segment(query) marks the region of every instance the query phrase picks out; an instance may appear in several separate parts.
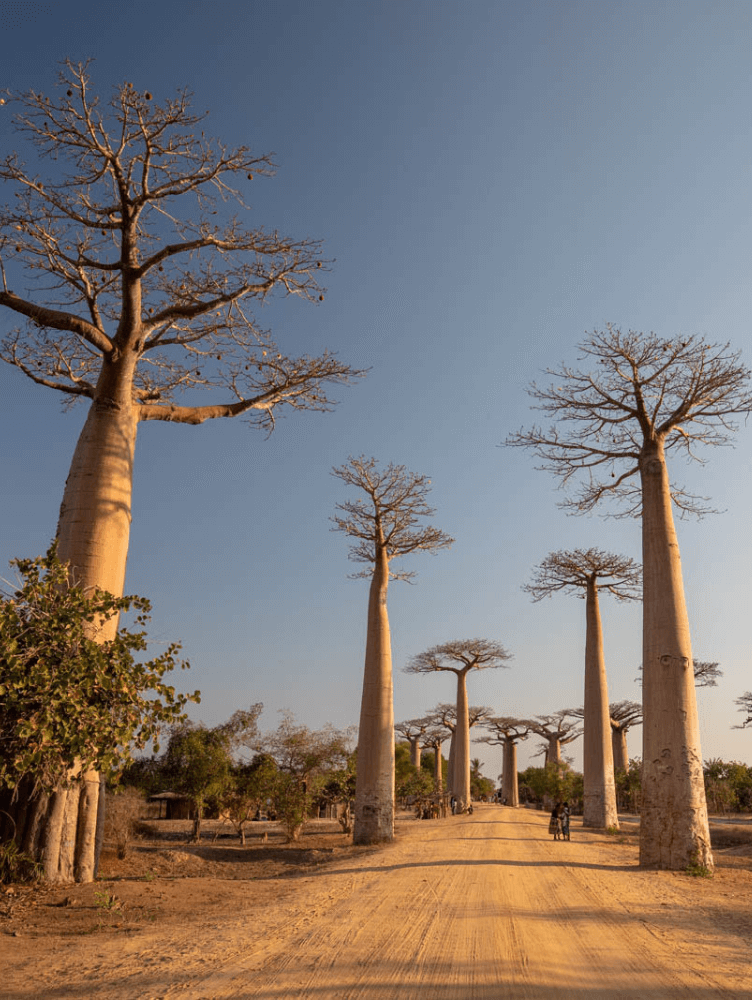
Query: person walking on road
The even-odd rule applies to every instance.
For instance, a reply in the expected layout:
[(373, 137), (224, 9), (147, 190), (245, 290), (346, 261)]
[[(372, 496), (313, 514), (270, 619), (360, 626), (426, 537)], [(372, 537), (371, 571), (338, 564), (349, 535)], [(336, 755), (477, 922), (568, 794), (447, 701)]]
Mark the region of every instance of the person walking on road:
[(562, 838), (568, 841), (570, 840), (570, 809), (568, 801), (565, 801), (562, 806), (560, 820), (561, 820)]
[(563, 807), (561, 802), (557, 802), (552, 811), (549, 824), (549, 833), (553, 835), (554, 840), (558, 840), (562, 839), (562, 825), (561, 818), (563, 811)]

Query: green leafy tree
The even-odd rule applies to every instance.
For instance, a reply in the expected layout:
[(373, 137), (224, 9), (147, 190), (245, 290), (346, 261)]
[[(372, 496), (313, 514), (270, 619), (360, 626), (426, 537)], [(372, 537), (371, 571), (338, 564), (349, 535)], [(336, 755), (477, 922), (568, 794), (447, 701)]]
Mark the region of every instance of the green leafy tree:
[(283, 711), (281, 722), (277, 729), (260, 737), (256, 748), (272, 757), (277, 766), (272, 794), (277, 814), (285, 826), (288, 841), (294, 842), (300, 837), (313, 802), (326, 784), (331, 772), (346, 767), (351, 753), (351, 732), (338, 730), (329, 725), (319, 730), (312, 730), (296, 721), (292, 713)]
[(480, 773), (481, 763), (480, 758), (475, 758), (471, 760), (470, 776), (471, 798), (477, 800), (486, 797), (491, 797), (494, 793), (495, 789), (494, 782)]
[(575, 772), (566, 761), (553, 761), (540, 768), (530, 767), (519, 774), (520, 790), (527, 789), (527, 798), (542, 804), (547, 799), (558, 801), (569, 801), (571, 806), (575, 806), (583, 800), (583, 777), (581, 773)]
[(213, 729), (186, 721), (172, 731), (162, 765), (162, 772), (172, 791), (183, 794), (190, 800), (193, 817), (193, 828), (191, 838), (196, 843), (200, 841), (202, 821), (206, 809), (210, 802), (218, 802), (229, 787), (233, 762), (231, 738), (221, 726)]
[(222, 810), (234, 828), (243, 846), (246, 844), (245, 831), (247, 824), (252, 821), (261, 810), (265, 802), (272, 796), (277, 778), (277, 767), (275, 761), (268, 754), (256, 754), (252, 760), (231, 764), (229, 778), (221, 797)]
[(714, 812), (721, 813), (746, 811), (752, 807), (752, 769), (746, 764), (734, 761), (726, 762), (720, 759), (712, 759), (705, 762), (703, 771), (709, 808)]
[(629, 758), (625, 768), (615, 770), (615, 777), (617, 793), (617, 799), (620, 810), (636, 813), (640, 813), (642, 798), (642, 760), (638, 758)]
[[(43, 558), (13, 560), (20, 577), (18, 589), (0, 597), (0, 807), (5, 825), (0, 830), (3, 841), (13, 839), (19, 848), (42, 866), (44, 877), (51, 882), (72, 880), (95, 867), (96, 830), (81, 844), (75, 865), (73, 852), (59, 849), (75, 831), (78, 813), (99, 800), (99, 773), (114, 775), (165, 728), (183, 720), (186, 702), (199, 700), (199, 694), (181, 695), (163, 679), (172, 669), (188, 665), (176, 659), (180, 646), (171, 643), (161, 655), (142, 663), (135, 656), (147, 650), (146, 626), (150, 604), (146, 599), (132, 596), (116, 597), (96, 588), (86, 589), (70, 585), (67, 567), (59, 560), (54, 544)], [(115, 617), (135, 610), (135, 631), (122, 627), (103, 642), (101, 634)]]

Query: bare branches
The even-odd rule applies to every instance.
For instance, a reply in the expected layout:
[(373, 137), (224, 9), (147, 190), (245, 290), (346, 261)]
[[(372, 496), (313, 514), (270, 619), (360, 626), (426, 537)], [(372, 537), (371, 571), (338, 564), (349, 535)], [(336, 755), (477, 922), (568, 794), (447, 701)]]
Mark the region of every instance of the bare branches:
[(695, 683), (696, 687), (716, 687), (718, 680), (723, 674), (718, 662), (704, 661), (693, 659), (693, 667)]
[[(580, 369), (567, 366), (547, 370), (554, 380), (547, 388), (534, 383), (529, 390), (536, 407), (557, 423), (546, 430), (538, 426), (510, 435), (505, 444), (529, 448), (542, 460), (541, 468), (554, 473), (565, 488), (576, 482), (579, 488), (562, 505), (578, 512), (591, 511), (603, 498), (614, 497), (626, 506), (626, 513), (639, 513), (638, 461), (649, 442), (699, 461), (699, 446), (726, 444), (736, 427), (734, 417), (752, 410), (752, 394), (748, 391), (749, 371), (729, 345), (709, 344), (696, 337), (661, 339), (652, 334), (625, 333), (611, 326), (604, 332), (594, 332), (580, 345), (581, 357), (590, 367)], [(688, 495), (680, 494), (682, 510), (696, 509)]]
[(739, 707), (739, 711), (745, 713), (747, 717), (741, 725), (732, 727), (738, 729), (742, 729), (746, 728), (752, 724), (752, 692), (745, 692), (743, 695), (736, 699), (734, 703)]
[[(703, 661), (693, 658), (693, 669), (695, 684), (696, 687), (713, 687), (717, 686), (717, 681), (723, 674), (718, 662)], [(642, 676), (643, 666), (641, 663), (638, 668), (640, 672), (639, 676), (635, 679), (636, 683), (642, 683)]]
[[(433, 526), (417, 527), (421, 518), (432, 516), (436, 511), (427, 504), (430, 482), (427, 477), (410, 472), (402, 465), (389, 464), (381, 470), (376, 458), (351, 457), (346, 464), (333, 468), (332, 474), (348, 485), (356, 487), (365, 492), (367, 499), (357, 499), (337, 505), (336, 509), (342, 513), (331, 518), (335, 526), (332, 530), (342, 531), (355, 540), (350, 549), (350, 558), (356, 562), (371, 564), (375, 563), (377, 549), (383, 549), (389, 561), (417, 551), (435, 552), (449, 547), (454, 541), (451, 537)], [(415, 575), (409, 572), (394, 572), (390, 570), (390, 578), (408, 580)], [(355, 575), (370, 576), (370, 569)]]
[(450, 671), (461, 675), (472, 669), (481, 669), (505, 667), (512, 656), (500, 643), (483, 639), (471, 639), (452, 641), (438, 645), (412, 657), (403, 671), (407, 673), (425, 673), (437, 671)]
[(542, 715), (524, 721), (531, 731), (547, 740), (556, 740), (560, 744), (564, 745), (575, 740), (582, 734), (583, 730), (577, 726), (577, 720), (570, 709), (547, 715)]
[(559, 591), (584, 597), (588, 586), (594, 584), (598, 590), (610, 593), (620, 600), (641, 600), (641, 567), (631, 559), (594, 548), (589, 549), (561, 550), (549, 554), (536, 568), (533, 581), (523, 586), (523, 590), (531, 594), (534, 601), (539, 601)]
[[(26, 321), (0, 345), (0, 358), (36, 381), (76, 396), (92, 394), (103, 364), (128, 357), (134, 403), (148, 404), (142, 418), (193, 422), (252, 410), (252, 420), (271, 430), (273, 409), (282, 405), (315, 410), (329, 409), (334, 403), (322, 391), (323, 383), (348, 383), (365, 374), (331, 358), (285, 358), (254, 318), (250, 307), (278, 293), (318, 302), (324, 298), (320, 278), (329, 269), (318, 240), (294, 240), (260, 226), (250, 227), (217, 211), (229, 201), (246, 211), (241, 189), (255, 178), (274, 175), (275, 165), (269, 155), (254, 155), (247, 147), (229, 148), (199, 131), (205, 115), (192, 113), (186, 90), (162, 102), (124, 82), (106, 102), (91, 94), (87, 64), (64, 63), (54, 97), (31, 92), (12, 96), (8, 103), (16, 106), (15, 128), (43, 160), (54, 161), (49, 179), (43, 180), (14, 153), (0, 161), (0, 175), (10, 199), (0, 209), (0, 303)], [(195, 390), (213, 390), (223, 398), (208, 408), (175, 408), (176, 395)]]
[(490, 717), (483, 722), (483, 727), (490, 731), (487, 735), (479, 737), (474, 742), (482, 742), (492, 745), (515, 743), (528, 737), (531, 731), (530, 723), (526, 720), (522, 720), (512, 717), (502, 717)]
[(625, 732), (633, 726), (642, 724), (643, 718), (642, 705), (633, 701), (626, 700), (619, 702), (609, 704), (609, 714), (612, 729)]

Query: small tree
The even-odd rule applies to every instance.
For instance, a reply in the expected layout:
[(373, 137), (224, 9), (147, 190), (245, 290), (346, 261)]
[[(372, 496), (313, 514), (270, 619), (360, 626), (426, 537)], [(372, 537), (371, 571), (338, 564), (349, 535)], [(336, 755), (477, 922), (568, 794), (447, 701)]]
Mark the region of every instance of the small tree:
[(580, 346), (585, 368), (562, 367), (548, 371), (555, 381), (547, 388), (533, 384), (530, 390), (536, 406), (556, 423), (548, 429), (537, 427), (512, 435), (507, 443), (532, 449), (565, 485), (579, 481), (582, 487), (564, 503), (576, 512), (587, 513), (610, 496), (624, 503), (623, 512), (641, 516), (643, 548), (643, 767), (643, 807), (640, 831), (640, 862), (646, 866), (683, 870), (692, 862), (711, 869), (713, 864), (705, 799), (689, 625), (672, 503), (681, 510), (701, 512), (706, 508), (669, 480), (667, 456), (678, 453), (693, 460), (700, 446), (726, 443), (734, 429), (734, 416), (752, 411), (748, 370), (728, 345), (710, 344), (696, 337), (668, 339), (610, 328), (591, 334)]
[[(78, 814), (99, 802), (99, 772), (111, 775), (123, 769), (165, 727), (183, 720), (186, 702), (199, 700), (199, 694), (179, 695), (163, 678), (177, 666), (188, 667), (176, 659), (180, 646), (171, 643), (160, 656), (139, 664), (134, 657), (148, 648), (145, 627), (149, 619), (150, 602), (140, 597), (117, 597), (97, 589), (87, 590), (69, 585), (68, 568), (60, 562), (53, 545), (43, 558), (12, 561), (22, 579), (17, 591), (0, 596), (0, 816), (2, 842), (12, 841), (42, 867), (46, 881), (63, 882), (82, 878), (95, 870), (96, 825), (92, 826), (74, 853)], [(101, 641), (101, 630), (108, 629), (113, 618), (135, 609), (137, 632), (119, 628), (109, 640)]]
[(246, 826), (257, 816), (266, 800), (271, 797), (277, 774), (276, 762), (267, 754), (256, 754), (252, 760), (231, 764), (228, 781), (221, 795), (221, 807), (238, 835), (241, 845), (245, 846), (246, 841), (245, 834)]
[(412, 657), (405, 669), (407, 673), (453, 672), (457, 678), (457, 694), (456, 713), (457, 727), (455, 735), (454, 758), (452, 765), (452, 791), (457, 800), (457, 812), (464, 812), (470, 804), (470, 731), (467, 695), (467, 674), (473, 670), (504, 667), (512, 655), (498, 642), (482, 639), (452, 641), (432, 647), (422, 653)]
[[(0, 207), (0, 307), (21, 324), (1, 339), (0, 358), (35, 384), (60, 392), (67, 403), (85, 402), (89, 407), (67, 478), (57, 529), (60, 558), (72, 567), (72, 578), (85, 589), (96, 586), (120, 598), (123, 592), (131, 521), (132, 479), (138, 426), (153, 420), (194, 426), (209, 420), (239, 416), (269, 432), (280, 410), (330, 410), (329, 387), (363, 375), (330, 355), (290, 357), (277, 347), (255, 319), (252, 308), (279, 294), (318, 302), (324, 296), (318, 280), (327, 269), (318, 240), (292, 239), (224, 212), (223, 204), (233, 202), (246, 213), (241, 187), (275, 172), (269, 155), (254, 155), (247, 147), (229, 148), (201, 132), (205, 115), (193, 113), (186, 89), (162, 101), (126, 82), (117, 87), (107, 102), (93, 94), (87, 64), (64, 63), (53, 95), (34, 92), (8, 96), (5, 112), (15, 107), (14, 128), (34, 158), (30, 167), (14, 152), (0, 160), (0, 180), (8, 201)], [(66, 842), (81, 845), (93, 839), (97, 808), (93, 782), (88, 781), (77, 835), (66, 829)], [(80, 856), (75, 865), (80, 881), (93, 879), (92, 866)], [(111, 638), (117, 628), (117, 615), (111, 615), (100, 638)], [(57, 820), (43, 818), (48, 843)], [(201, 391), (209, 394), (204, 406), (195, 399)], [(49, 176), (38, 175), (38, 164), (46, 165)]]
[(206, 808), (212, 802), (218, 805), (223, 796), (229, 790), (232, 767), (232, 746), (228, 735), (221, 727), (211, 728), (188, 722), (173, 728), (162, 764), (162, 772), (172, 791), (182, 794), (190, 800), (193, 819), (191, 841), (200, 843), (202, 821)]
[(614, 778), (611, 731), (608, 709), (609, 703), (598, 592), (608, 592), (621, 601), (640, 599), (640, 570), (633, 560), (594, 548), (555, 551), (548, 555), (536, 569), (533, 581), (524, 588), (537, 602), (558, 592), (573, 594), (586, 599), (585, 669), (584, 674), (584, 748), (583, 752), (584, 796), (583, 826), (609, 828), (619, 827)]
[(376, 459), (359, 456), (332, 470), (334, 475), (348, 485), (363, 491), (367, 496), (336, 505), (339, 512), (333, 519), (335, 530), (343, 531), (354, 540), (349, 557), (370, 567), (354, 576), (370, 578), (367, 634), (358, 744), (357, 780), (353, 837), (356, 844), (373, 844), (392, 840), (394, 833), (394, 725), (391, 644), (387, 607), (387, 590), (390, 579), (410, 580), (415, 573), (393, 570), (392, 561), (419, 551), (435, 552), (451, 546), (453, 539), (435, 527), (423, 525), (423, 519), (435, 513), (427, 503), (430, 481), (427, 477), (409, 472), (404, 466), (391, 464), (380, 470)]
[(494, 794), (494, 784), (492, 780), (481, 774), (481, 762), (479, 758), (473, 758), (470, 763), (470, 776), (471, 798), (475, 800), (486, 798)]
[(328, 726), (320, 730), (311, 730), (297, 722), (291, 712), (283, 712), (281, 722), (277, 729), (260, 737), (256, 748), (274, 758), (277, 768), (273, 789), (273, 797), (277, 813), (285, 827), (289, 842), (298, 840), (304, 828), (312, 803), (326, 783), (330, 772), (346, 767), (351, 753), (351, 733)]

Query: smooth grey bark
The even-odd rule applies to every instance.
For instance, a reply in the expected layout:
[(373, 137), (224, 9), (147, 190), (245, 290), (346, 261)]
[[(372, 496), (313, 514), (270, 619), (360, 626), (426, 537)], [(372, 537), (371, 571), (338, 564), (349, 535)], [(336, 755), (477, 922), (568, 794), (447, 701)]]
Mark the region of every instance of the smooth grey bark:
[(385, 548), (378, 546), (369, 595), (367, 637), (358, 743), (353, 838), (354, 844), (374, 844), (392, 840), (394, 833), (394, 726), (391, 646), (387, 607), (387, 591), (389, 579), (388, 561)]
[(502, 796), (505, 805), (512, 807), (519, 807), (517, 752), (516, 740), (506, 737), (503, 743), (502, 786)]
[(619, 827), (614, 776), (609, 705), (597, 582), (594, 578), (588, 581), (586, 592), (586, 641), (585, 666), (583, 757), (584, 798), (583, 815), (583, 826), (610, 829)]
[(452, 791), (457, 801), (457, 813), (464, 813), (468, 808), (471, 802), (470, 781), (470, 746), (467, 687), (467, 669), (457, 671), (457, 722), (455, 732), (453, 736), (454, 754), (454, 761), (452, 767)]
[(643, 613), (643, 735), (642, 798), (640, 833), (640, 863), (644, 866), (678, 870), (694, 863), (712, 869), (713, 864), (704, 787), (691, 643), (678, 543), (671, 506), (671, 496), (662, 440), (647, 441), (641, 452), (639, 463), (643, 503), (642, 531), (644, 590)]
[(627, 771), (629, 762), (627, 740), (627, 729), (615, 723), (611, 719), (612, 729), (612, 748), (614, 767), (614, 772)]

